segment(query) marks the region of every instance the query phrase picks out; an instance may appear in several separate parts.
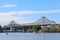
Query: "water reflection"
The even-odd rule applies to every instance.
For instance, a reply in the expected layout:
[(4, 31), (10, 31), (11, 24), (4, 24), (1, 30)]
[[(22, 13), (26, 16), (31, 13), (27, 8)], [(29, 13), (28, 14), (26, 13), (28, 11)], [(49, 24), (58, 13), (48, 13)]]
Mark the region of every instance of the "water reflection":
[(59, 40), (60, 38), (60, 33), (8, 33), (8, 35), (5, 34), (7, 33), (0, 33), (0, 40)]

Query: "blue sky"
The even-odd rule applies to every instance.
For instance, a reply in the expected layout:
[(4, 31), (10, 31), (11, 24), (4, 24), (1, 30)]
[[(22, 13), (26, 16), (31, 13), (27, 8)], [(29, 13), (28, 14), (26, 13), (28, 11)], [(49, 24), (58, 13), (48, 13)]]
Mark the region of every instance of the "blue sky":
[(7, 24), (12, 20), (14, 20), (18, 23), (28, 23), (33, 22), (42, 17), (43, 16), (47, 17), (48, 19), (56, 21), (58, 23), (60, 23), (60, 0), (0, 0), (0, 24), (2, 25), (6, 25)]

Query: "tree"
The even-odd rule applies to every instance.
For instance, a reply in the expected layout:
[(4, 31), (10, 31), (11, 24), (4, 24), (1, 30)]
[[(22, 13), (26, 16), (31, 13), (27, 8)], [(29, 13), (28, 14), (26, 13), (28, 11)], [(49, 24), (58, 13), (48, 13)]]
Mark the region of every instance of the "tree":
[(0, 26), (0, 32), (3, 32), (3, 29), (1, 25)]
[(60, 25), (58, 25), (56, 26), (57, 32), (60, 32)]
[(35, 32), (37, 31), (37, 26), (33, 25), (32, 28), (34, 33)]
[(28, 29), (27, 32), (33, 32), (33, 29)]
[(41, 29), (41, 32), (48, 32), (48, 28), (45, 27)]
[(52, 32), (57, 32), (57, 30), (56, 26), (52, 25), (53, 26), (49, 27), (49, 31)]

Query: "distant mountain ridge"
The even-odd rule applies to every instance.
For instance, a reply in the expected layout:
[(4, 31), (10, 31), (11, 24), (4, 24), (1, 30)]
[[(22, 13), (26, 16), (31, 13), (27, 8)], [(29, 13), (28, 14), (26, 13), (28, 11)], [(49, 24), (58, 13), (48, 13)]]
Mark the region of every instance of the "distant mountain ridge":
[(33, 23), (34, 24), (41, 25), (52, 24), (56, 24), (56, 22), (48, 19), (47, 18), (43, 16), (44, 17), (42, 17)]
[(48, 19), (47, 18), (43, 16), (44, 17), (42, 17), (36, 21), (32, 23), (23, 24), (19, 24), (14, 21), (14, 20), (10, 22), (7, 26), (13, 27), (14, 26), (20, 26), (31, 25), (46, 25), (50, 24), (48, 25), (56, 24), (56, 22)]
[(19, 26), (21, 25), (17, 23), (13, 20), (6, 26), (11, 26), (9, 27), (15, 26)]

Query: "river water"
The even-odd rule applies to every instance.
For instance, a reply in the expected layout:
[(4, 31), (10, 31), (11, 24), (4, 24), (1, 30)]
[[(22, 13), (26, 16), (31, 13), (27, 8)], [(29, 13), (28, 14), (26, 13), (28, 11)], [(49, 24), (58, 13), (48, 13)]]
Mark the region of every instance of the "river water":
[(7, 33), (9, 34), (4, 33), (0, 33), (0, 40), (60, 40), (60, 33)]

